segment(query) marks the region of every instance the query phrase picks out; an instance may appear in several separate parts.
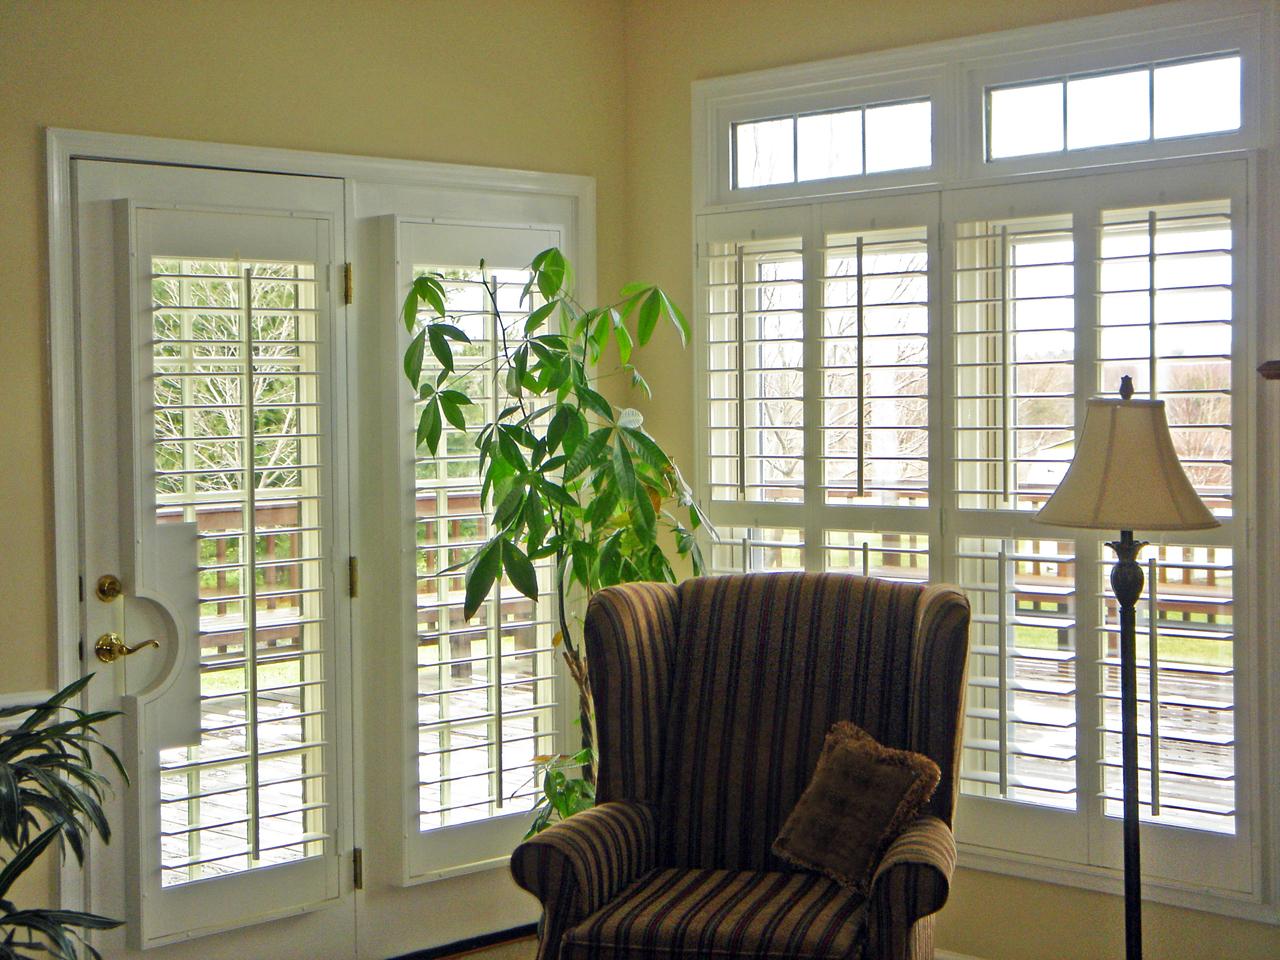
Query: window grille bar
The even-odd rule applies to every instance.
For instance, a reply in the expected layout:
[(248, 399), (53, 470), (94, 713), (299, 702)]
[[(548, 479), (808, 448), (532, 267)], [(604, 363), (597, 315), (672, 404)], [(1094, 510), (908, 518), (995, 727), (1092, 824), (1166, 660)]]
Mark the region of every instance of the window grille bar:
[(1011, 484), (1010, 480), (1011, 460), (1010, 446), (1012, 439), (1010, 425), (1014, 412), (1011, 397), (1011, 354), (1012, 340), (1008, 320), (1008, 304), (1013, 292), (1010, 288), (1011, 279), (1008, 267), (1009, 247), (1007, 225), (1001, 225), (999, 232), (999, 274), (1000, 294), (998, 303), (1001, 347), (1001, 493), (1006, 506), (1010, 496)]
[(1156, 248), (1157, 212), (1151, 209), (1147, 216), (1148, 266), (1148, 331), (1149, 345), (1148, 368), (1148, 393), (1150, 398), (1155, 400), (1157, 392), (1157, 374), (1159, 357), (1157, 351), (1157, 318), (1156, 307), (1157, 287), (1156, 280), (1157, 258)]
[(1007, 556), (1003, 544), (997, 555), (998, 627), (997, 641), (998, 647), (998, 700), (999, 748), (998, 755), (1000, 796), (1007, 796), (1009, 785), (1008, 756), (1008, 730), (1007, 637), (1007, 610), (1009, 599), (1007, 591)]
[(747, 499), (746, 419), (746, 389), (745, 382), (747, 376), (745, 350), (744, 262), (744, 251), (743, 244), (735, 244), (736, 309), (737, 357), (738, 368), (736, 380), (736, 414), (738, 469), (738, 490), (740, 499)]
[(188, 859), (162, 864), (162, 871), (173, 871), (210, 863), (218, 862), (239, 857), (247, 857), (253, 860), (260, 859), (260, 853), (325, 841), (330, 838), (327, 833), (311, 832), (266, 846), (260, 846), (257, 853), (251, 853), (247, 847), (210, 857)]
[[(247, 582), (245, 598), (246, 628), (245, 672), (247, 681), (246, 730), (249, 752), (247, 771), (248, 786), (247, 801), (250, 854), (252, 860), (259, 859), (261, 841), (259, 815), (259, 772), (257, 646), (256, 550), (252, 546), (243, 552)], [(244, 307), (242, 344), (247, 356), (244, 365), (244, 415), (245, 516), (243, 527), (247, 534), (256, 529), (255, 420), (253, 389), (253, 362), (250, 357), (253, 346), (252, 268), (247, 266), (244, 270)]]
[(1160, 708), (1159, 687), (1158, 622), (1159, 613), (1157, 585), (1158, 564), (1154, 557), (1148, 559), (1148, 608), (1149, 678), (1150, 771), (1152, 816), (1160, 816), (1160, 741), (1159, 714)]
[(865, 345), (864, 303), (865, 299), (864, 254), (864, 239), (862, 235), (857, 235), (855, 249), (856, 291), (857, 297), (855, 321), (856, 325), (857, 381), (857, 496), (861, 498), (865, 495), (865, 432), (866, 410), (865, 359), (864, 355)]

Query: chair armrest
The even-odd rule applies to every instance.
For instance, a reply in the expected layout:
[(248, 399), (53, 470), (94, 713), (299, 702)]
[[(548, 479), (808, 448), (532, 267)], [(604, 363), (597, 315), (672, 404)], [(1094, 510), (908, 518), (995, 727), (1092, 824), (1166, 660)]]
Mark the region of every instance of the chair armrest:
[(564, 930), (602, 907), (627, 885), (654, 867), (656, 846), (656, 817), (651, 806), (621, 799), (590, 808), (552, 826), (518, 846), (511, 857), (511, 869), (516, 883), (539, 899), (544, 909), (543, 944), (557, 947)]
[(917, 921), (939, 910), (945, 904), (956, 863), (956, 847), (953, 832), (947, 824), (934, 816), (922, 816), (912, 823), (890, 844), (873, 875), (868, 906), (869, 958), (880, 960), (906, 960), (913, 956), (913, 927)]

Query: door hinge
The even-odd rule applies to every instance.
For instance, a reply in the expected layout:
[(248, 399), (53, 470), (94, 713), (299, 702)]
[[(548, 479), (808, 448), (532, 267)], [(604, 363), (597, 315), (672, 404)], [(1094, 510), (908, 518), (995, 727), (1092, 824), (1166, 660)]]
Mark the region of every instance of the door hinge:
[(358, 558), (350, 555), (348, 564), (349, 584), (349, 597), (354, 598), (358, 597), (359, 582)]
[(363, 852), (362, 848), (354, 848), (352, 857), (353, 871), (353, 885), (355, 890), (362, 890), (364, 885), (363, 866)]
[(343, 303), (349, 305), (353, 303), (353, 266), (351, 262), (345, 262), (343, 269)]

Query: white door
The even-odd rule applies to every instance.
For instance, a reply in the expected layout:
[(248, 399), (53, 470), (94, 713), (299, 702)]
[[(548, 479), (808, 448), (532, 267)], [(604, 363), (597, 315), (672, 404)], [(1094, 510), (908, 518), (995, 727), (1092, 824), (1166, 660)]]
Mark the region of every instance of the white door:
[[(351, 873), (351, 699), (346, 442), (345, 322), (338, 268), (343, 248), (343, 183), (333, 179), (79, 160), (75, 162), (82, 510), (83, 650), (93, 707), (125, 710), (108, 728), (132, 775), (109, 811), (118, 839), (93, 851), (86, 883), (87, 908), (130, 921), (98, 944), (112, 958), (151, 948), (155, 957), (353, 957), (356, 923)], [(113, 636), (135, 652), (100, 663), (95, 648)], [(123, 593), (117, 599), (100, 600), (95, 588), (104, 574), (119, 577)]]

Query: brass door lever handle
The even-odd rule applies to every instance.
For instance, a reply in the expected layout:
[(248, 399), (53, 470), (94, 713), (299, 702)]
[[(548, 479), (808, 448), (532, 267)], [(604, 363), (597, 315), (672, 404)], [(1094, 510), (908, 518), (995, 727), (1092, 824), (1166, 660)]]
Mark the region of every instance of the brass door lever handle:
[(105, 633), (97, 639), (94, 648), (97, 658), (104, 663), (111, 663), (121, 657), (130, 655), (146, 647), (152, 647), (159, 648), (160, 644), (156, 639), (148, 640), (132, 646), (127, 646), (117, 633)]

